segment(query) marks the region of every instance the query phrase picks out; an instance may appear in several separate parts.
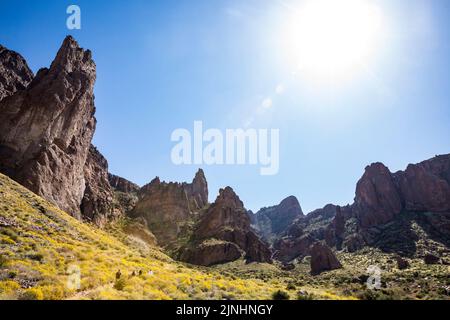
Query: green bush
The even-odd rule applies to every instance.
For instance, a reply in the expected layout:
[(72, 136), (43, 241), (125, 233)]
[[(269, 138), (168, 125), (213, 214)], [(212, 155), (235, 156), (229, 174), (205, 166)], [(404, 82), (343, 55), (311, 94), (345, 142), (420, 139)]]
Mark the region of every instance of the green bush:
[(280, 290), (278, 290), (272, 294), (272, 299), (275, 300), (289, 300), (289, 298), (290, 298), (288, 293), (284, 291)]

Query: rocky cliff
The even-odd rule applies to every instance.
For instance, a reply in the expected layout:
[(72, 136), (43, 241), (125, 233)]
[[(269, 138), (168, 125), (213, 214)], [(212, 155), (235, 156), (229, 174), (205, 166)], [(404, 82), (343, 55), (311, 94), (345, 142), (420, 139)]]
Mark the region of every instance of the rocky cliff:
[(8, 175), (32, 191), (50, 201), (79, 219), (84, 216), (95, 221), (103, 221), (100, 215), (107, 217), (111, 213), (109, 204), (111, 193), (105, 174), (108, 163), (90, 146), (96, 125), (93, 88), (96, 78), (96, 67), (89, 50), (83, 50), (71, 36), (65, 39), (54, 60), (49, 68), (40, 69), (30, 83), (32, 75), (23, 58), (16, 54), (6, 50), (2, 46), (0, 57), (1, 100), (0, 107), (0, 171)]
[(356, 251), (367, 245), (380, 247), (385, 251), (395, 251), (401, 254), (417, 254), (417, 249), (414, 244), (423, 233), (419, 230), (412, 232), (410, 224), (419, 224), (427, 235), (445, 243), (450, 242), (450, 230), (447, 226), (450, 215), (450, 155), (442, 155), (415, 165), (409, 165), (405, 171), (391, 173), (387, 167), (380, 163), (376, 163), (367, 167), (364, 174), (357, 184), (354, 204), (343, 207), (329, 205), (323, 209), (318, 210), (293, 223), (286, 233), (274, 243), (275, 256), (283, 261), (289, 261), (296, 258), (311, 254), (311, 246), (318, 240), (323, 240), (330, 246), (352, 252)]
[(257, 213), (251, 216), (252, 226), (263, 239), (270, 243), (272, 243), (277, 237), (281, 236), (294, 221), (303, 217), (304, 217), (300, 204), (296, 197), (290, 196), (282, 201), (279, 205), (260, 209)]
[(190, 245), (184, 251), (181, 255), (182, 260), (190, 263), (204, 265), (211, 265), (235, 260), (242, 256), (249, 262), (271, 262), (271, 252), (267, 244), (260, 240), (250, 227), (250, 219), (242, 202), (231, 188), (221, 189), (216, 200), (201, 217), (194, 230)]
[(29, 84), (32, 80), (34, 76), (32, 72), (28, 66), (24, 58), (19, 54), (4, 47), (0, 44), (0, 100), (1, 100), (19, 91), (26, 89)]
[(191, 183), (187, 183), (161, 182), (157, 176), (151, 183), (141, 188), (138, 193), (138, 200), (133, 210), (129, 213), (131, 217), (136, 218), (141, 217), (145, 219), (149, 228), (156, 237), (160, 246), (170, 249), (175, 249), (183, 235), (187, 233), (196, 213), (197, 213), (208, 204), (208, 189), (203, 170), (199, 170)]

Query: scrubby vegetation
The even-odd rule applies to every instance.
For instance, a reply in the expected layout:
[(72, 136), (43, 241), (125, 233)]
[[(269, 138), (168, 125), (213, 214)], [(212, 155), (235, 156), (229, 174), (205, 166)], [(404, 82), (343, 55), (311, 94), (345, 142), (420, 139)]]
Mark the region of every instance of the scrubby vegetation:
[[(426, 265), (421, 258), (408, 258), (409, 267), (405, 270), (398, 270), (394, 253), (387, 253), (375, 248), (367, 248), (355, 253), (337, 253), (344, 268), (311, 277), (308, 258), (296, 262), (294, 270), (285, 271), (276, 264), (247, 263), (243, 260), (210, 268), (187, 265), (173, 260), (158, 249), (127, 235), (123, 231), (128, 221), (119, 221), (103, 230), (78, 221), (4, 176), (0, 174), (0, 299), (22, 299), (26, 300), (57, 299), (295, 299), (303, 300), (322, 299), (450, 299), (450, 270), (448, 265)], [(379, 266), (382, 273), (380, 290), (367, 290), (367, 268), (371, 265)]]
[[(277, 285), (265, 282), (258, 279), (243, 279), (221, 275), (217, 270), (208, 270), (185, 265), (174, 261), (157, 249), (133, 241), (120, 232), (120, 228), (111, 227), (112, 234), (78, 221), (4, 176), (0, 174), (0, 299), (188, 299), (270, 299), (271, 293), (279, 289)], [(117, 279), (119, 269), (121, 276)]]

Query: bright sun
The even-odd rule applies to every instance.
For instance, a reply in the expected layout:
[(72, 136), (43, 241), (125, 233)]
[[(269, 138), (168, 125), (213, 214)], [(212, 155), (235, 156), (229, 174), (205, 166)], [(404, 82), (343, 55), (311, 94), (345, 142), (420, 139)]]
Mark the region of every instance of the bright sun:
[(287, 24), (284, 34), (285, 49), (289, 55), (289, 59), (303, 72), (307, 72), (320, 77), (333, 77), (347, 75), (355, 69), (367, 64), (370, 56), (377, 44), (382, 31), (382, 16), (378, 7), (368, 0), (306, 0), (302, 6), (293, 11), (293, 16)]

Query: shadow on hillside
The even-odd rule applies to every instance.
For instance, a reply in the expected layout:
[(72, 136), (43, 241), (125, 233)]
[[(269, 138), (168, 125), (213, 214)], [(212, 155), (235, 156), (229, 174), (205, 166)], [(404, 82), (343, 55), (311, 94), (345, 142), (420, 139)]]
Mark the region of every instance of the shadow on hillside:
[(429, 241), (430, 240), (441, 244), (447, 248), (450, 248), (450, 213), (423, 213), (403, 212), (395, 220), (383, 226), (371, 229), (368, 233), (371, 239), (372, 237), (371, 246), (378, 248), (386, 253), (394, 253), (406, 257), (412, 257), (418, 254), (423, 254), (423, 252), (419, 253), (417, 244), (420, 240), (425, 245), (423, 249), (433, 252), (437, 250), (436, 246)]

